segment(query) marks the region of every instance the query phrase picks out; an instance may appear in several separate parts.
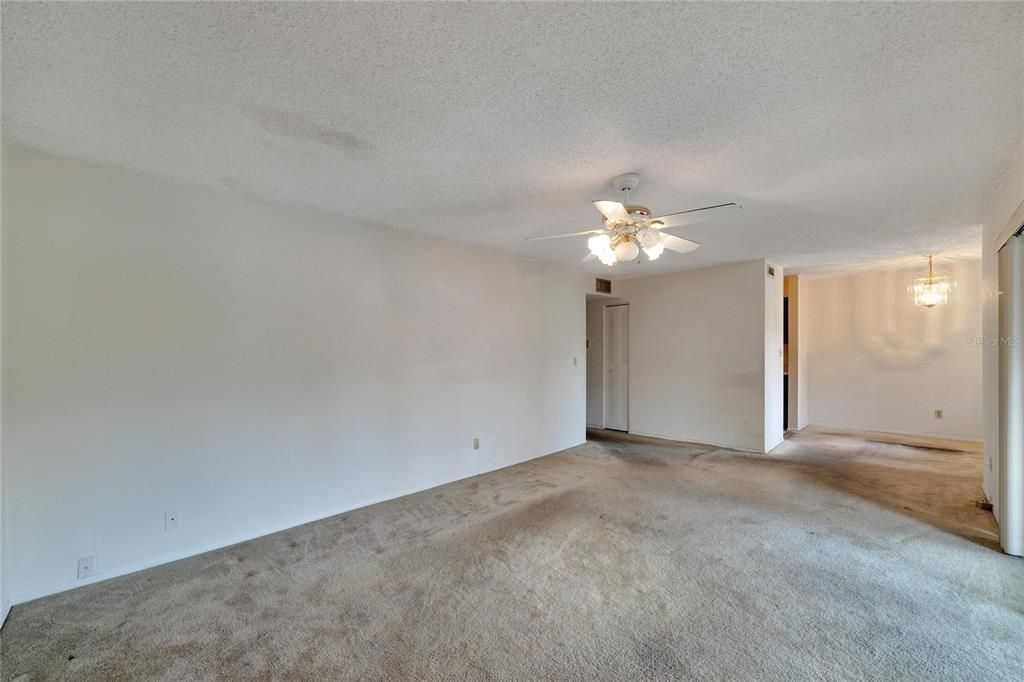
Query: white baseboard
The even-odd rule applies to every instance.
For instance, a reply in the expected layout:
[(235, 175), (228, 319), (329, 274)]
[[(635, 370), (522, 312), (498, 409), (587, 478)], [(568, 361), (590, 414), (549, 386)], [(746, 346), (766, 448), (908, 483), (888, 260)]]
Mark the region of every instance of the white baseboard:
[(973, 452), (982, 450), (983, 442), (978, 438), (942, 435), (897, 431), (883, 431), (831, 425), (812, 424), (807, 426), (805, 430), (809, 432), (845, 435), (879, 441), (914, 446)]
[(757, 454), (765, 454), (762, 450), (718, 443), (712, 443), (688, 439), (682, 439), (677, 437), (631, 430), (627, 432), (630, 435), (654, 438), (675, 442), (731, 450), (748, 453)]
[(113, 569), (89, 578), (64, 581), (13, 594), (5, 608), (4, 617), (11, 606), (20, 604), (47, 596), (101, 582), (208, 552), (225, 548), (262, 537), (380, 503), (414, 494), (514, 466), (573, 448), (585, 443), (585, 439), (565, 448), (531, 457), (491, 469), (479, 471), (454, 479), (439, 481), (411, 489), (361, 501), (324, 512), (295, 518), (283, 523), (255, 532), (229, 538), (216, 543), (117, 566)]
[(0, 607), (0, 628), (2, 628), (11, 609), (12, 605), (10, 601), (4, 601)]

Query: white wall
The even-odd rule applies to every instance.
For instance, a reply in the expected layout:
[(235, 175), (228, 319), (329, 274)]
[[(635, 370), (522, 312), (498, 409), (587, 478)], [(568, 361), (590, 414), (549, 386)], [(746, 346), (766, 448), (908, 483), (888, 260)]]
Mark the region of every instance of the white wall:
[(763, 451), (768, 452), (784, 441), (784, 377), (783, 332), (784, 312), (783, 308), (784, 276), (783, 268), (773, 265), (774, 277), (765, 277), (764, 282), (764, 434)]
[(759, 260), (615, 282), (616, 294), (630, 302), (630, 432), (762, 452), (765, 446), (765, 261)]
[[(962, 439), (981, 440), (982, 430), (981, 376), (982, 372), (980, 289), (980, 261), (936, 261), (936, 269), (951, 271), (958, 284), (946, 305), (928, 309), (915, 306), (907, 287), (913, 276), (928, 267), (923, 257), (920, 266), (912, 269), (808, 279), (801, 293), (806, 297), (808, 398), (810, 423), (818, 425)], [(943, 409), (943, 419), (934, 418), (934, 409)]]
[[(3, 435), (8, 587), (15, 601), (74, 586), (77, 558), (94, 554), (100, 577), (136, 569), (556, 451), (585, 440), (584, 292), (590, 278), (542, 264), (410, 234), (363, 226), (327, 215), (184, 186), (9, 147), (4, 158), (3, 343)], [(164, 511), (180, 512), (181, 529), (164, 532)]]
[(798, 293), (796, 310), (797, 318), (797, 350), (796, 354), (797, 368), (797, 379), (796, 383), (797, 401), (795, 426), (799, 430), (805, 428), (809, 422), (809, 413), (807, 379), (808, 375), (807, 364), (806, 340), (808, 335), (807, 325), (806, 296), (802, 295), (805, 287), (803, 276), (797, 278), (798, 282), (797, 287)]
[(1024, 198), (1024, 141), (1016, 152), (1011, 168), (996, 193), (983, 227), (982, 286), (983, 332), (986, 343), (983, 350), (984, 464), (984, 489), (993, 505), (996, 518), (1000, 518), (998, 494), (999, 486), (999, 368), (998, 275), (997, 238), (1007, 225)]

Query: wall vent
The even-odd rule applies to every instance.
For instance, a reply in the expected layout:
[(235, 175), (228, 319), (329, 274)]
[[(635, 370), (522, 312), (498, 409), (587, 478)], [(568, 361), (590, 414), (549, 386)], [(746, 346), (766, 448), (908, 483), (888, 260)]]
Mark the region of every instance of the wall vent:
[(767, 269), (767, 273), (768, 277), (774, 278), (775, 276), (775, 270), (774, 266), (768, 264)]
[(596, 278), (596, 292), (601, 293), (610, 294), (612, 290), (611, 287), (611, 281), (606, 279)]

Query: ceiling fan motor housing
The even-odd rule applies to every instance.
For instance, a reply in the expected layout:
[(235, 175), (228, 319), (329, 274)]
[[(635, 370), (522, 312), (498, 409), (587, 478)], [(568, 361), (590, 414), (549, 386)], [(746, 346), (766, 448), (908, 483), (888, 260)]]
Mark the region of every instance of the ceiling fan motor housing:
[(640, 179), (640, 175), (636, 173), (626, 173), (615, 177), (612, 184), (620, 191), (629, 191), (633, 190), (638, 186)]
[(632, 216), (639, 213), (648, 219), (652, 218), (654, 216), (648, 207), (637, 205), (625, 205), (626, 211)]

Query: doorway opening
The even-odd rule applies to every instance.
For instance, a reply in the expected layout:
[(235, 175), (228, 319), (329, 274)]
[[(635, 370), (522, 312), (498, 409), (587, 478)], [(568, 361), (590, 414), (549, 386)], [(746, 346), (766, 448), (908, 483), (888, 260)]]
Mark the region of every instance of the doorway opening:
[(586, 304), (586, 368), (587, 372), (586, 391), (586, 423), (589, 428), (629, 431), (629, 303), (623, 299), (608, 295), (588, 294)]
[(805, 277), (798, 275), (785, 275), (783, 282), (783, 327), (782, 331), (783, 365), (783, 433), (800, 431), (807, 426), (808, 421), (806, 397), (807, 393), (806, 350), (806, 335), (803, 330), (808, 322), (805, 314), (807, 286)]
[(604, 363), (605, 367), (604, 380), (604, 424), (606, 429), (629, 431), (629, 304), (619, 304), (606, 306), (604, 310)]
[(789, 381), (789, 361), (790, 357), (789, 348), (790, 301), (790, 297), (784, 294), (783, 303), (783, 428), (784, 432), (790, 430), (789, 397), (790, 390)]

